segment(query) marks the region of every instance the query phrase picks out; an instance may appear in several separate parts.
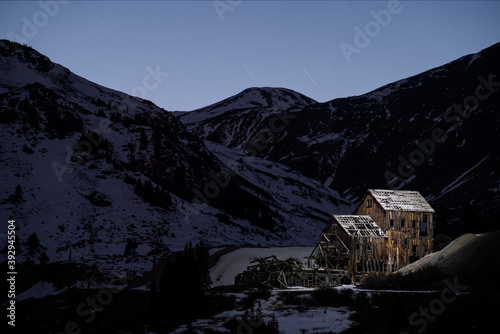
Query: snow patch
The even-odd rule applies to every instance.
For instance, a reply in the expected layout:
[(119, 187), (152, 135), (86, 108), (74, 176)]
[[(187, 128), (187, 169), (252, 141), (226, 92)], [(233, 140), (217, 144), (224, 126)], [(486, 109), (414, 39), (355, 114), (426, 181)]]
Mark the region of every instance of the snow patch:
[(16, 301), (21, 301), (26, 300), (32, 298), (40, 299), (50, 295), (57, 295), (60, 291), (54, 287), (55, 286), (51, 283), (40, 281), (27, 290), (16, 296)]

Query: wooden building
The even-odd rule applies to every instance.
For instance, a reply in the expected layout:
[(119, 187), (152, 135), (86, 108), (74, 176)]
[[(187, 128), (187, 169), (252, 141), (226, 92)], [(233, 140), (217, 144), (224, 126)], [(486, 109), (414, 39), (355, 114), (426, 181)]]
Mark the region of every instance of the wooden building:
[(369, 189), (363, 197), (361, 202), (354, 212), (358, 215), (369, 215), (388, 237), (387, 242), (387, 271), (394, 271), (432, 252), (433, 246), (433, 217), (434, 211), (422, 195), (417, 191)]
[(333, 215), (322, 232), (312, 253), (309, 258), (309, 268), (326, 268), (332, 276), (325, 281), (330, 284), (341, 281), (347, 275), (353, 284), (358, 282), (363, 275), (370, 272), (392, 272), (405, 266), (432, 252), (433, 244), (433, 218), (434, 210), (418, 191), (388, 190), (369, 189), (356, 209), (353, 215)]
[(387, 236), (369, 215), (332, 215), (327, 225), (322, 232), (312, 253), (309, 258), (309, 267), (312, 268), (318, 267), (330, 270), (332, 277), (328, 277), (328, 283), (332, 284), (335, 283), (345, 282), (345, 277), (350, 282), (357, 282), (365, 273), (377, 271), (385, 271), (387, 265), (386, 261), (387, 257)]
[(278, 260), (275, 256), (258, 259), (235, 279), (237, 284), (261, 285), (271, 287), (283, 287), (299, 285), (309, 287), (331, 286), (346, 283), (359, 283), (363, 275), (373, 272), (393, 272), (432, 252), (433, 244), (433, 218), (434, 210), (418, 191), (390, 190), (369, 189), (356, 209), (354, 215), (332, 215), (319, 237), (315, 246), (308, 260), (308, 268), (303, 268), (297, 259)]

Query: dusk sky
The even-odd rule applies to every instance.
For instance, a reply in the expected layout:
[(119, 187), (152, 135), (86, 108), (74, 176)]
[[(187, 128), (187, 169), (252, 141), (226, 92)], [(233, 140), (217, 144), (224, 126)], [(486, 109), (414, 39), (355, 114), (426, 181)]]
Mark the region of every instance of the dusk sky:
[(0, 38), (26, 43), (73, 72), (101, 85), (145, 98), (168, 110), (191, 110), (212, 104), (250, 87), (282, 87), (292, 89), (321, 102), (336, 98), (362, 94), (394, 81), (414, 75), (500, 42), (500, 1), (402, 1), (398, 4), (385, 1), (356, 2), (340, 1), (248, 1), (60, 1), (24, 1), (0, 2)]

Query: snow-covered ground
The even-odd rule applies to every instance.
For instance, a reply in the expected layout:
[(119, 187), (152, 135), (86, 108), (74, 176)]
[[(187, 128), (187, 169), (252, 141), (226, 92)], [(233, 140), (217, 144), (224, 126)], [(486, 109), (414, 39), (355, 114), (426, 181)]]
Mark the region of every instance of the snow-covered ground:
[(305, 264), (307, 263), (307, 259), (314, 248), (310, 246), (304, 247), (284, 247), (262, 248), (241, 248), (222, 256), (214, 267), (211, 268), (210, 274), (214, 286), (229, 285), (233, 285), (235, 276), (247, 269), (247, 268), (254, 259), (260, 257), (266, 257), (271, 255), (275, 255), (280, 259), (286, 259), (292, 257), (297, 258)]
[(26, 300), (32, 298), (43, 298), (50, 295), (58, 295), (61, 291), (54, 287), (55, 286), (51, 283), (40, 281), (27, 290), (20, 294), (16, 296), (16, 301), (21, 301)]
[[(305, 307), (300, 307), (284, 305), (277, 299), (281, 290), (273, 290), (269, 300), (258, 299), (254, 304), (255, 309), (258, 307), (259, 301), (262, 308), (262, 321), (267, 324), (274, 316), (279, 323), (279, 332), (289, 334), (299, 334), (304, 332), (308, 333), (317, 332), (328, 332), (339, 333), (348, 329), (355, 324), (349, 317), (355, 312), (346, 307)], [(226, 333), (230, 333), (230, 330), (224, 327), (224, 324), (231, 319), (238, 320), (238, 333), (251, 333), (252, 328), (259, 326), (259, 323), (245, 322), (242, 318), (244, 314), (244, 310), (233, 310), (221, 313), (209, 319), (200, 319), (192, 323), (193, 329), (216, 330)], [(186, 330), (186, 326), (182, 325), (173, 333), (181, 333)]]
[[(15, 220), (17, 239), (24, 243), (34, 234), (41, 244), (33, 258), (37, 264), (43, 251), (51, 262), (71, 260), (83, 263), (97, 263), (102, 272), (108, 274), (120, 267), (141, 274), (149, 271), (153, 263), (152, 252), (159, 258), (172, 251), (182, 250), (187, 243), (204, 242), (212, 247), (223, 245), (304, 245), (313, 244), (331, 213), (349, 213), (355, 205), (341, 199), (337, 192), (283, 165), (247, 156), (214, 144), (207, 146), (187, 132), (170, 114), (148, 102), (96, 84), (74, 74), (32, 49), (19, 46), (17, 52), (11, 52), (11, 44), (0, 40), (0, 49), (4, 55), (0, 59), (0, 110), (17, 107), (15, 122), (0, 122), (0, 185), (0, 217), (2, 221)], [(186, 174), (182, 188), (203, 190), (213, 182), (226, 182), (212, 176), (225, 171), (228, 161), (237, 161), (238, 182), (232, 174), (227, 181), (240, 190), (242, 195), (253, 199), (275, 228), (239, 213), (232, 216), (227, 210), (195, 202), (196, 192), (179, 195), (178, 187), (167, 175)], [(287, 89), (249, 89), (243, 94), (218, 104), (220, 108), (252, 108), (260, 105), (270, 107), (269, 113), (278, 112), (274, 109), (316, 102)], [(157, 186), (153, 179), (164, 179), (162, 187), (169, 192), (172, 202), (168, 210), (149, 203), (135, 192), (134, 179)], [(106, 157), (83, 153), (80, 128), (101, 134), (108, 144)], [(74, 119), (75, 127), (66, 134), (56, 135), (47, 125), (56, 109), (63, 119)], [(141, 141), (139, 133), (143, 133), (147, 143), (154, 133), (164, 146), (156, 158), (152, 143), (143, 149), (136, 148)], [(26, 107), (19, 107), (20, 101), (33, 107), (39, 128), (26, 123)], [(124, 126), (125, 113), (149, 120)], [(148, 122), (168, 125), (169, 132), (156, 133)], [(124, 255), (129, 240), (137, 244), (136, 254)], [(27, 259), (27, 253), (19, 248), (16, 258), (20, 264)], [(22, 200), (9, 200), (18, 187), (22, 192)], [(0, 250), (6, 246), (5, 229), (0, 236)], [(47, 67), (47, 71), (39, 71), (34, 66), (39, 63)], [(160, 168), (155, 161), (170, 161)], [(97, 204), (96, 196), (105, 200)], [(141, 168), (143, 162), (152, 168)], [(116, 113), (122, 120), (113, 120)], [(36, 83), (36, 89), (28, 86)], [(208, 152), (213, 149), (214, 156)]]

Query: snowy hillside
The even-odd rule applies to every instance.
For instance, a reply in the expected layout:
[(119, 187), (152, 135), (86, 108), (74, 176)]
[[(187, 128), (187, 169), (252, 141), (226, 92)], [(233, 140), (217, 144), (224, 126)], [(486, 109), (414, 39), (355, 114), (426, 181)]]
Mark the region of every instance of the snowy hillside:
[[(244, 152), (251, 151), (254, 141), (261, 136), (277, 138), (283, 136), (286, 132), (285, 126), (296, 116), (292, 114), (305, 106), (317, 102), (303, 95), (288, 89), (278, 88), (249, 88), (234, 96), (213, 105), (186, 113), (175, 113), (189, 131), (204, 139), (213, 141)], [(267, 126), (263, 129), (263, 124)]]
[[(356, 203), (368, 188), (418, 189), (444, 219), (444, 223), (453, 225), (462, 224), (466, 206), (470, 205), (479, 217), (475, 223), (490, 231), (500, 216), (499, 160), (500, 150), (497, 144), (500, 140), (499, 110), (500, 44), (496, 44), (476, 54), (466, 56), (437, 68), (387, 85), (363, 95), (337, 99), (324, 103), (295, 104), (285, 111), (286, 122), (276, 122), (277, 112), (271, 108), (243, 110), (229, 110), (223, 106), (218, 109), (217, 104), (209, 110), (201, 109), (179, 117), (189, 130), (203, 138), (242, 152), (287, 165), (300, 173), (336, 190), (344, 197)], [(190, 123), (190, 117), (196, 117), (197, 123)], [(279, 125), (270, 130), (275, 123)]]
[(497, 268), (500, 264), (500, 250), (497, 248), (500, 240), (500, 231), (497, 231), (484, 234), (465, 234), (454, 240), (443, 249), (437, 252), (428, 255), (421, 259), (402, 268), (398, 272), (403, 274), (407, 274), (429, 266), (434, 266), (438, 268), (450, 278), (461, 276), (465, 276), (472, 281), (480, 281), (490, 276), (496, 280), (495, 275), (490, 274), (491, 268)]
[[(28, 256), (26, 249), (21, 248), (18, 260), (22, 262), (29, 256), (37, 263), (44, 252), (51, 262), (69, 260), (97, 263), (106, 271), (120, 266), (144, 272), (151, 267), (153, 258), (184, 247), (186, 243), (203, 241), (213, 246), (224, 244), (239, 244), (288, 245), (313, 243), (330, 212), (351, 212), (353, 204), (341, 199), (336, 192), (280, 164), (259, 159), (247, 160), (236, 152), (209, 143), (209, 150), (202, 140), (189, 133), (173, 115), (149, 102), (98, 85), (76, 75), (30, 48), (0, 40), (0, 160), (2, 192), (0, 196), (0, 215), (3, 220), (15, 219), (21, 246), (33, 234), (37, 235), (41, 245), (33, 254)], [(230, 171), (226, 165), (236, 169), (223, 189), (207, 205), (193, 201), (197, 190), (202, 192), (215, 183), (214, 176)], [(290, 92), (290, 97), (278, 102), (263, 95), (259, 96), (261, 105), (280, 107), (290, 104), (290, 98), (301, 99), (299, 95)], [(230, 103), (245, 107), (245, 101), (236, 99)], [(6, 238), (1, 239), (3, 249)]]

